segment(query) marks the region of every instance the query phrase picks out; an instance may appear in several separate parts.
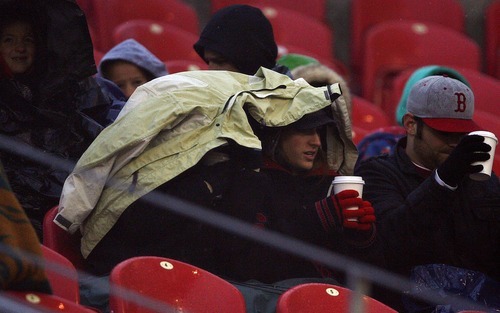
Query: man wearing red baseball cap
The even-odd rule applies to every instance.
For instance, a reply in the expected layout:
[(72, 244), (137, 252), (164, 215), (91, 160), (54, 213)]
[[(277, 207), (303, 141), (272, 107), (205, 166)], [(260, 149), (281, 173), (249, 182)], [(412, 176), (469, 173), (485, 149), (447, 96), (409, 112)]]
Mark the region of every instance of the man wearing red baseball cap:
[(474, 162), (488, 160), (490, 147), (481, 136), (466, 134), (481, 128), (473, 121), (474, 105), (474, 94), (468, 86), (458, 80), (443, 76), (429, 76), (418, 81), (412, 88), (408, 97), (406, 114), (401, 118), (407, 135), (399, 140), (392, 154), (369, 159), (359, 164), (355, 170), (355, 175), (362, 176), (365, 181), (363, 198), (371, 202), (375, 210), (379, 235), (383, 244), (387, 269), (408, 277), (415, 266), (426, 264), (439, 263), (482, 272), (495, 280), (500, 281), (500, 194), (500, 186), (498, 178), (494, 173), (488, 181), (474, 181), (469, 178), (469, 174), (481, 171), (483, 165), (473, 165)]

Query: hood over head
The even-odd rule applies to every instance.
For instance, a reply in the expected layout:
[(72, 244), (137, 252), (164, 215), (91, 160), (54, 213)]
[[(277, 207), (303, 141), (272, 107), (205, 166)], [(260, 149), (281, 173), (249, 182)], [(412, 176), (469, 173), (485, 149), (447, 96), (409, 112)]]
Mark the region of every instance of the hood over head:
[(107, 77), (107, 65), (112, 61), (120, 60), (129, 62), (137, 66), (151, 74), (155, 78), (157, 78), (168, 74), (165, 64), (144, 46), (134, 39), (126, 39), (109, 50), (103, 57), (100, 62), (98, 69), (101, 76)]

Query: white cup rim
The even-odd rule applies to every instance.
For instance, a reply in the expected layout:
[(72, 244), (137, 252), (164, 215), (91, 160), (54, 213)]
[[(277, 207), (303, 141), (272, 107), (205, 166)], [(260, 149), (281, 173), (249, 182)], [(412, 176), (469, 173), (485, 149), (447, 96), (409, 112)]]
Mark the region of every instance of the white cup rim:
[(473, 131), (475, 132), (471, 132), (467, 135), (477, 135), (490, 138), (494, 140), (498, 143), (498, 140), (495, 134), (491, 132), (487, 131)]
[(362, 177), (360, 176), (336, 176), (332, 182), (332, 184), (352, 183), (359, 184), (363, 184), (365, 183)]

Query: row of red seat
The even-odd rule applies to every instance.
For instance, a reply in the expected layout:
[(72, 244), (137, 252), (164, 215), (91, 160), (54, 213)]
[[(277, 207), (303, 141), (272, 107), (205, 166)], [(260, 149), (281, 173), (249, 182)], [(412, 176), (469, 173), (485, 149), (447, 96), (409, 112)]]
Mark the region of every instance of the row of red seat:
[[(432, 64), (470, 68), (481, 71), (483, 56), (479, 45), (465, 34), (465, 16), (460, 3), (456, 0), (435, 1), (430, 3), (411, 0), (400, 0), (352, 1), (351, 12), (351, 68), (346, 66), (334, 57), (334, 31), (325, 23), (326, 9), (325, 0), (317, 0), (305, 5), (287, 1), (286, 9), (284, 1), (249, 0), (244, 2), (260, 7), (273, 25), (280, 54), (291, 53), (307, 54), (318, 59), (324, 64), (337, 70), (347, 78), (354, 72), (351, 82), (354, 92), (382, 107), (380, 89), (392, 76), (407, 68)], [(161, 59), (165, 61), (188, 60), (196, 66), (203, 68), (202, 62), (191, 47), (199, 36), (199, 23), (196, 10), (185, 2), (178, 0), (147, 0), (147, 3), (134, 0), (110, 0), (106, 1), (77, 0), (86, 13), (96, 52), (97, 58), (113, 46), (127, 38), (136, 38)], [(500, 30), (499, 21), (500, 4), (498, 0), (488, 7), (485, 22), (485, 52), (490, 76), (495, 76), (498, 60), (498, 46)], [(212, 0), (212, 12), (236, 1), (233, 0)]]
[[(228, 281), (205, 270), (190, 264), (171, 259), (154, 256), (141, 256), (128, 259), (115, 266), (110, 275), (110, 310), (115, 313), (151, 313), (177, 311), (212, 313), (243, 313), (247, 312), (245, 300), (240, 290)], [(46, 246), (42, 246), (43, 255), (46, 265), (46, 271), (53, 290), (53, 295), (31, 292), (9, 292), (3, 295), (19, 303), (36, 309), (57, 312), (85, 313), (98, 312), (98, 310), (80, 304), (78, 281), (78, 273), (72, 263), (61, 254)], [(321, 283), (304, 283), (287, 290), (278, 299), (276, 313), (292, 313), (325, 312), (335, 308), (335, 312), (349, 312), (354, 294), (351, 290), (340, 286)], [(371, 297), (362, 295), (358, 304), (362, 306), (364, 312), (395, 313), (396, 311)]]
[[(178, 311), (211, 313), (220, 312), (242, 313), (247, 312), (245, 299), (239, 289), (228, 281), (203, 269), (184, 262), (157, 256), (141, 256), (128, 259), (115, 266), (110, 275), (110, 310), (115, 313), (149, 313)], [(67, 237), (60, 237), (62, 230), (51, 221), (57, 210), (56, 206), (49, 211), (44, 221), (44, 244), (42, 248), (48, 278), (54, 293), (50, 295), (34, 292), (5, 292), (0, 297), (4, 300), (13, 300), (13, 304), (25, 305), (38, 311), (51, 312), (94, 313), (100, 311), (80, 304), (80, 300), (77, 269), (70, 259), (75, 259), (74, 251), (78, 251), (79, 243), (71, 240), (66, 242)], [(393, 313), (397, 311), (366, 295), (359, 295), (342, 286), (320, 283), (303, 283), (287, 290), (277, 300), (276, 313), (289, 313), (332, 312), (351, 312), (354, 304), (359, 312)], [(481, 311), (467, 311), (468, 313)]]
[[(227, 281), (201, 268), (176, 260), (154, 256), (142, 256), (128, 259), (115, 266), (110, 276), (110, 310), (115, 313), (138, 313), (163, 312), (173, 308), (177, 311), (200, 312), (229, 312), (233, 313), (246, 312), (246, 304), (243, 296), (237, 288)], [(79, 251), (79, 236), (71, 236), (52, 222), (58, 208), (54, 206), (45, 216), (43, 228), (43, 241), (42, 249), (46, 267), (46, 272), (53, 291), (53, 296), (34, 292), (10, 292), (5, 295), (37, 308), (51, 309), (58, 312), (96, 312), (93, 308), (80, 305), (78, 277), (83, 270), (83, 260)], [(339, 286), (324, 284), (311, 283), (299, 285), (285, 292), (280, 298), (277, 304), (277, 312), (285, 313), (290, 312), (323, 312), (334, 306), (338, 312), (348, 312), (351, 304), (352, 293), (349, 289)], [(369, 296), (362, 296), (361, 301), (367, 312), (393, 313), (397, 312)]]

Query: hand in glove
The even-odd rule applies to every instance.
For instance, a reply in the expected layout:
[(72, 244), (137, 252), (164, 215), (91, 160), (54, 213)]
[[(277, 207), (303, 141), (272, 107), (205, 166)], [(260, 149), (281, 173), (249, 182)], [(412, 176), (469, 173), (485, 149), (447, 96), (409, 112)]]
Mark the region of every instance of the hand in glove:
[[(359, 194), (356, 190), (345, 190), (335, 195), (332, 195), (327, 198), (317, 202), (315, 204), (319, 216), (327, 216), (321, 220), (324, 222), (328, 222), (328, 224), (338, 226), (342, 225), (344, 228), (362, 231), (370, 231), (376, 219), (374, 214), (374, 210), (369, 201), (365, 201), (361, 198), (358, 198)], [(358, 206), (360, 208), (356, 210), (348, 210), (346, 209), (354, 206)], [(354, 219), (358, 219), (355, 221), (350, 221), (347, 219)]]
[(464, 136), (445, 161), (441, 164), (437, 170), (439, 176), (443, 182), (450, 186), (457, 186), (459, 181), (461, 181), (465, 175), (478, 172), (483, 169), (483, 165), (471, 165), (475, 162), (488, 160), (490, 157), (488, 153), (491, 149), (491, 148), (488, 144), (484, 143), (484, 137), (476, 135), (469, 135)]

